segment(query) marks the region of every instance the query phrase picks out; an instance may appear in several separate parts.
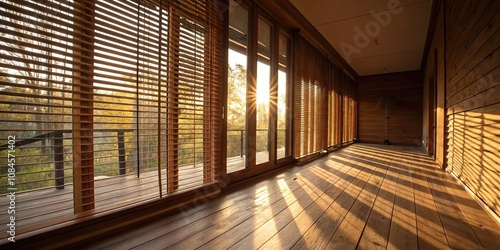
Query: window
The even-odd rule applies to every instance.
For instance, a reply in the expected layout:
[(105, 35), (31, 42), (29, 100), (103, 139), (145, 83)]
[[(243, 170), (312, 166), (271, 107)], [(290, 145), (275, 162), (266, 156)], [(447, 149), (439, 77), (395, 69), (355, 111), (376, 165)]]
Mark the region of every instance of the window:
[(327, 134), (327, 114), (328, 104), (327, 94), (329, 77), (328, 73), (328, 61), (326, 57), (303, 38), (298, 36), (295, 49), (296, 65), (295, 94), (294, 92), (295, 110), (295, 115), (294, 119), (295, 125), (295, 143), (294, 153), (296, 158), (301, 158), (326, 149), (326, 143), (325, 139)]
[(342, 116), (341, 118), (342, 110), (342, 91), (341, 89), (343, 81), (344, 75), (340, 69), (339, 69), (330, 62), (330, 80), (328, 102), (329, 106), (328, 113), (328, 148), (337, 147), (341, 145), (341, 134), (343, 130), (342, 123)]
[(356, 107), (355, 86), (353, 81), (337, 67), (322, 53), (300, 34), (295, 41), (295, 52), (296, 68), (294, 98), (295, 109), (294, 114), (294, 157), (300, 160), (311, 158), (326, 150), (354, 140), (356, 135)]
[(278, 70), (278, 78), (276, 102), (277, 122), (277, 139), (276, 148), (277, 146), (276, 155), (277, 160), (291, 156), (291, 140), (290, 136), (291, 128), (291, 121), (288, 115), (292, 112), (289, 104), (291, 99), (290, 96), (291, 92), (290, 85), (288, 84), (291, 74), (289, 73), (290, 61), (290, 55), (289, 51), (290, 47), (290, 38), (285, 34), (280, 32), (279, 39)]
[(257, 70), (256, 83), (254, 92), (255, 98), (256, 120), (256, 129), (255, 133), (256, 143), (256, 164), (259, 164), (269, 162), (270, 158), (269, 156), (271, 144), (270, 143), (270, 133), (271, 129), (270, 124), (270, 113), (271, 97), (270, 93), (271, 89), (271, 42), (272, 27), (267, 20), (260, 16), (257, 23), (258, 29), (257, 37), (258, 41), (257, 56)]
[(246, 168), (248, 147), (247, 138), (248, 127), (247, 118), (247, 90), (248, 86), (247, 82), (248, 72), (248, 42), (249, 38), (248, 29), (248, 19), (249, 13), (248, 9), (234, 1), (229, 1), (229, 45), (228, 52), (227, 107), (227, 128), (226, 137), (227, 171), (228, 173), (242, 170)]
[(247, 5), (243, 2), (229, 1), (229, 40), (228, 57), (227, 112), (226, 150), (227, 154), (227, 173), (234, 173), (247, 170), (247, 176), (276, 167), (278, 164), (292, 159), (291, 149), (291, 116), (290, 79), (291, 73), (289, 49), (290, 39), (287, 32), (275, 21), (257, 6)]
[(356, 134), (355, 130), (356, 126), (356, 112), (355, 91), (356, 91), (354, 83), (350, 78), (346, 77), (344, 78), (343, 97), (343, 134), (342, 138), (344, 143), (352, 142), (356, 138)]
[[(158, 198), (195, 188), (216, 181), (221, 162), (222, 102), (221, 70), (222, 66), (222, 19), (211, 1), (176, 1), (138, 0), (116, 1), (95, 0), (79, 1), (18, 1), (0, 0), (1, 57), (0, 115), (2, 122), (0, 129), (0, 182), (1, 190), (0, 207), (8, 203), (5, 193), (7, 185), (7, 139), (10, 134), (16, 137), (16, 185), (18, 197), (17, 226), (22, 227), (48, 221), (67, 215), (70, 220), (72, 215), (98, 208), (103, 211)], [(8, 224), (6, 211), (0, 211), (0, 222)]]

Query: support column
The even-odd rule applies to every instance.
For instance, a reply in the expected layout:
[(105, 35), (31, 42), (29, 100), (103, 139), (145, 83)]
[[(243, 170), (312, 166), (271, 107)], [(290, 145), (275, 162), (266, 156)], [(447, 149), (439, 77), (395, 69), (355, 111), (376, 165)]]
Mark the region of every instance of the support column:
[(94, 209), (95, 208), (94, 185), (94, 163), (93, 140), (93, 78), (94, 36), (95, 0), (74, 0), (74, 24), (73, 35), (75, 43), (73, 49), (73, 120), (73, 142), (74, 210), (74, 214)]

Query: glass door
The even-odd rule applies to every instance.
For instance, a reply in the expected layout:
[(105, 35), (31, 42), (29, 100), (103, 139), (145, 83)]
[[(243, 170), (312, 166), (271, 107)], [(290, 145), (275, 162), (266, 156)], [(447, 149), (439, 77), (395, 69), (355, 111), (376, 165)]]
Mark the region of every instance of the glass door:
[(247, 123), (247, 85), (248, 44), (249, 38), (248, 29), (248, 23), (249, 11), (248, 9), (232, 0), (230, 1), (229, 22), (229, 38), (228, 61), (228, 73), (226, 115), (227, 124), (226, 143), (227, 160), (226, 167), (228, 173), (239, 171), (245, 169), (247, 160), (248, 146), (247, 140), (248, 136)]
[(271, 18), (267, 17), (255, 6), (251, 7), (239, 2), (231, 0), (229, 8), (229, 35), (226, 116), (226, 167), (227, 173), (235, 173), (244, 178), (272, 169), (285, 158), (291, 159), (291, 122), (290, 109), (291, 103), (289, 55), (290, 39)]
[(266, 20), (259, 16), (258, 23), (258, 29), (257, 70), (256, 85), (255, 89), (256, 101), (256, 129), (255, 134), (256, 144), (256, 164), (262, 164), (270, 161), (270, 151), (271, 137), (273, 129), (270, 125), (270, 106), (271, 104), (270, 99), (273, 93), (271, 93), (271, 25)]
[(291, 96), (292, 92), (289, 84), (291, 75), (289, 72), (289, 60), (290, 39), (282, 32), (279, 33), (278, 52), (278, 65), (276, 107), (276, 119), (277, 123), (276, 136), (276, 155), (275, 159), (278, 161), (287, 157), (291, 157), (291, 127), (292, 123), (288, 114), (291, 113), (290, 103), (292, 99)]

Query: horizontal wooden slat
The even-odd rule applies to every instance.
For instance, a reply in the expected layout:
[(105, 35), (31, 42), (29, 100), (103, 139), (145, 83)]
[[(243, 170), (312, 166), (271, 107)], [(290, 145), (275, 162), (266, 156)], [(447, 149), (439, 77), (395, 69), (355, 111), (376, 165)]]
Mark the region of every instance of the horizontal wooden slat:
[[(146, 196), (157, 198), (199, 187), (215, 180), (213, 172), (220, 163), (221, 106), (221, 86), (215, 85), (222, 82), (222, 23), (211, 1), (194, 1), (178, 3), (171, 1), (81, 1), (69, 2), (52, 0), (46, 1), (0, 2), (2, 30), (7, 35), (1, 38), (3, 71), (0, 76), (3, 84), (1, 106), (0, 116), (9, 126), (0, 130), (2, 146), (8, 133), (16, 133), (18, 146), (18, 177), (19, 193), (28, 194), (41, 190), (51, 192), (50, 199), (32, 198), (24, 201), (26, 206), (21, 211), (25, 218), (20, 220), (19, 231), (55, 220), (54, 216), (42, 209), (54, 204), (66, 204), (57, 212), (72, 213), (73, 207), (77, 213), (96, 206), (111, 210), (124, 204), (134, 203)], [(117, 179), (130, 184), (126, 191), (112, 186), (110, 179), (118, 175)], [(65, 195), (58, 196), (54, 186), (64, 190)], [(166, 185), (176, 185), (175, 190), (167, 190)], [(195, 169), (183, 169), (188, 165), (195, 165)], [(1, 221), (5, 221), (6, 215), (2, 214)], [(1, 165), (2, 171), (8, 167)]]

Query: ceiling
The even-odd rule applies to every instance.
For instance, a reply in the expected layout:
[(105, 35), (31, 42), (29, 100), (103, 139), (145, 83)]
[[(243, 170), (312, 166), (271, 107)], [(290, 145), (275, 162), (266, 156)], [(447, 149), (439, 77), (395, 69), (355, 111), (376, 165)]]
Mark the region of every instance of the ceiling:
[(416, 70), (420, 69), (431, 11), (432, 0), (309, 0), (289, 0), (329, 42), (360, 76)]

